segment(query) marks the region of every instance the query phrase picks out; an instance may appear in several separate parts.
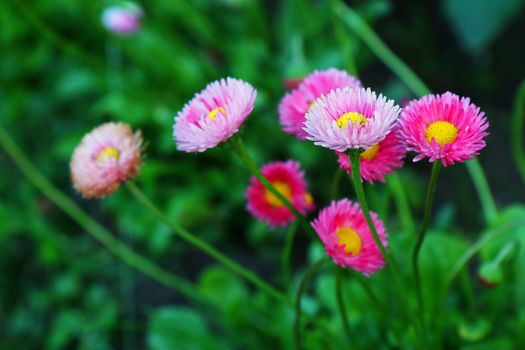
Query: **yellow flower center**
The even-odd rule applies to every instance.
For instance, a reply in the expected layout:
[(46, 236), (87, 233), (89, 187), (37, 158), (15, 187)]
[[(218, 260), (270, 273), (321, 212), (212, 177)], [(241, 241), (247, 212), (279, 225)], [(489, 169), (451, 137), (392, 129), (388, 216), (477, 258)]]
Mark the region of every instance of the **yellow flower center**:
[(377, 155), (380, 149), (378, 144), (375, 144), (373, 145), (362, 153), (361, 152), (361, 156), (360, 156), (362, 160), (373, 160)]
[(308, 192), (304, 194), (305, 202), (306, 200), (307, 205), (312, 205), (313, 203), (313, 195), (312, 197), (311, 193)]
[(359, 254), (361, 250), (362, 246), (362, 242), (360, 237), (355, 231), (347, 227), (343, 227), (338, 229), (335, 234), (338, 238), (338, 243), (340, 246), (344, 245), (344, 251), (348, 254), (355, 256)]
[(359, 125), (361, 127), (366, 123), (367, 119), (366, 117), (359, 113), (355, 112), (347, 112), (337, 119), (336, 123), (339, 128), (342, 129), (348, 126), (348, 123)]
[[(291, 190), (288, 184), (285, 183), (280, 181), (276, 181), (272, 183), (272, 184), (280, 194), (288, 200), (290, 200), (292, 196)], [(278, 208), (283, 207), (283, 203), (271, 192), (267, 189), (265, 191), (265, 198), (269, 204), (273, 207)]]
[(430, 145), (433, 138), (442, 146), (451, 143), (457, 139), (458, 133), (458, 129), (451, 123), (444, 121), (436, 121), (428, 126), (425, 133), (425, 137)]
[(212, 110), (208, 113), (208, 117), (213, 120), (216, 120), (217, 113), (219, 113), (219, 111), (222, 115), (226, 116), (226, 113), (224, 108), (222, 107), (218, 107)]
[(96, 158), (97, 161), (104, 161), (110, 159), (118, 160), (120, 155), (120, 151), (115, 148), (110, 146), (105, 148), (99, 152)]

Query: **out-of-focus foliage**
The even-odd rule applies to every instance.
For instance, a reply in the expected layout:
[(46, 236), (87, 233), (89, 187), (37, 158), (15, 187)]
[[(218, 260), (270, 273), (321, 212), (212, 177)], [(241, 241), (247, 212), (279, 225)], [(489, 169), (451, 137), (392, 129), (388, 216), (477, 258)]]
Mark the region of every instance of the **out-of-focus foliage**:
[[(414, 96), (347, 30), (338, 26), (330, 1), (186, 0), (141, 1), (145, 13), (142, 29), (133, 36), (119, 38), (103, 30), (99, 15), (113, 1), (0, 1), (0, 121), (43, 173), (127, 244), (173, 272), (189, 279), (218, 306), (213, 309), (184, 298), (125, 266), (78, 227), (27, 182), (3, 151), (0, 157), (0, 348), (47, 349), (252, 349), (291, 348), (293, 309), (277, 303), (181, 240), (123, 191), (101, 201), (84, 201), (71, 189), (68, 166), (69, 156), (83, 134), (104, 121), (119, 120), (141, 129), (147, 142), (147, 157), (138, 181), (141, 187), (175, 220), (278, 287), (285, 285), (279, 269), (285, 230), (271, 230), (251, 218), (245, 210), (244, 190), (250, 177), (226, 145), (196, 156), (177, 152), (171, 135), (174, 115), (192, 95), (213, 80), (229, 75), (248, 81), (258, 90), (257, 105), (242, 131), (249, 150), (259, 164), (276, 159), (294, 158), (301, 162), (319, 208), (328, 204), (330, 186), (337, 166), (335, 155), (308, 142), (300, 142), (280, 131), (276, 107), (285, 90), (282, 81), (332, 66), (347, 69), (350, 55), (354, 56), (363, 83), (401, 102)], [(507, 140), (512, 96), (518, 81), (524, 76), (523, 0), (493, 1), (444, 0), (440, 2), (363, 0), (351, 4), (435, 91), (450, 90), (470, 97), (487, 113), (491, 126), (488, 146), (479, 159), (486, 167), (499, 206), (525, 199), (525, 190), (513, 168)], [(508, 241), (517, 241), (516, 251), (505, 262), (503, 283), (489, 290), (477, 283), (478, 260), (463, 270), (447, 298), (444, 343), (449, 348), (478, 349), (508, 349), (525, 347), (525, 279), (519, 268), (525, 266), (525, 234), (519, 226), (483, 250), (479, 262), (492, 261)], [(436, 301), (445, 275), (483, 229), (478, 202), (463, 165), (444, 170), (440, 180), (432, 232), (424, 248), (422, 262), (426, 300)], [(360, 348), (404, 348), (397, 339), (414, 342), (400, 308), (386, 292), (392, 283), (384, 271), (367, 280), (384, 307), (371, 300), (353, 274), (347, 274), (344, 287), (348, 315)], [(336, 349), (347, 345), (336, 304), (332, 266), (320, 272), (304, 299), (304, 345), (310, 349)], [(409, 255), (414, 238), (401, 231), (393, 201), (384, 185), (366, 188), (373, 208), (386, 222), (391, 235), (390, 248), (400, 257), (404, 278), (410, 279)], [(429, 168), (427, 163), (407, 164), (400, 174), (415, 213), (420, 213)], [(300, 231), (293, 251), (294, 291), (304, 267), (325, 253)], [(525, 216), (522, 206), (503, 210), (496, 227)], [(342, 181), (338, 197), (353, 196), (349, 182)]]

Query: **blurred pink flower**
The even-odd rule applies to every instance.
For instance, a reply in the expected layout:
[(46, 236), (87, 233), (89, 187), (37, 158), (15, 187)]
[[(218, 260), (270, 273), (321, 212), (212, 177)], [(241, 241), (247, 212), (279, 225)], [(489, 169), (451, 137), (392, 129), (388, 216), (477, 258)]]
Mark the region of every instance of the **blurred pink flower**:
[[(384, 140), (379, 143), (374, 145), (361, 154), (360, 171), (361, 179), (372, 183), (375, 181), (385, 182), (384, 175), (394, 172), (398, 168), (402, 167), (404, 158), (406, 154), (406, 150), (403, 144), (398, 139), (396, 135), (396, 127), (387, 136)], [(336, 152), (338, 156), (338, 160), (341, 169), (346, 170), (350, 175), (351, 173), (349, 158), (347, 154), (340, 152)]]
[(406, 145), (408, 151), (414, 151), (419, 154), (414, 158), (415, 162), (428, 157), (430, 162), (441, 160), (443, 165), (446, 166), (466, 160), (470, 160), (472, 156), (477, 155), (486, 144), (483, 138), (488, 135), (487, 129), (489, 125), (483, 112), (467, 98), (462, 98), (449, 92), (439, 95), (431, 95), (425, 96), (418, 100), (413, 100), (402, 111), (399, 122), (399, 137), (401, 142)]
[[(313, 221), (312, 225), (323, 243), (327, 254), (337, 264), (345, 268), (350, 268), (360, 272), (365, 276), (369, 276), (384, 266), (384, 260), (381, 253), (374, 240), (362, 211), (359, 205), (346, 199), (337, 201), (333, 201), (330, 206), (320, 211), (318, 218)], [(374, 212), (370, 212), (374, 224), (381, 241), (386, 248), (387, 245), (387, 235), (383, 223)]]
[(367, 149), (383, 140), (394, 126), (401, 110), (392, 100), (388, 100), (382, 95), (378, 96), (369, 89), (359, 88), (354, 89), (347, 87), (334, 90), (316, 100), (307, 113), (304, 129), (308, 135), (307, 139), (312, 140), (316, 144), (337, 151), (344, 152), (350, 149)]
[(306, 113), (313, 104), (316, 99), (336, 88), (348, 87), (353, 88), (360, 88), (362, 85), (358, 79), (341, 70), (331, 68), (323, 71), (315, 71), (299, 81), (296, 88), (292, 91), (286, 94), (280, 103), (279, 108), (280, 123), (284, 131), (295, 136), (301, 140), (305, 140), (308, 134), (303, 129)]
[[(307, 186), (304, 178), (304, 174), (301, 170), (298, 162), (290, 160), (286, 161), (277, 161), (268, 163), (261, 168), (262, 174), (300, 213), (305, 214), (313, 209), (314, 205), (312, 196), (307, 190)], [(277, 197), (265, 188), (261, 182), (252, 176), (247, 192), (247, 209), (252, 215), (273, 227), (280, 226), (285, 226), (294, 220), (294, 215)]]
[(142, 145), (142, 138), (140, 130), (133, 134), (132, 130), (127, 124), (110, 122), (97, 127), (83, 137), (80, 144), (74, 151), (70, 164), (71, 176), (74, 188), (87, 198), (99, 198), (104, 197), (116, 191), (121, 183), (138, 174), (140, 169)]
[(219, 144), (235, 134), (253, 109), (257, 91), (249, 84), (241, 80), (229, 78), (209, 83), (204, 90), (196, 94), (194, 98), (185, 105), (182, 111), (177, 114), (173, 128), (173, 134), (178, 150), (188, 152), (202, 152)]
[(140, 30), (141, 20), (143, 13), (142, 9), (137, 5), (127, 1), (123, 6), (114, 6), (106, 8), (101, 16), (102, 23), (107, 30), (119, 35), (130, 35)]

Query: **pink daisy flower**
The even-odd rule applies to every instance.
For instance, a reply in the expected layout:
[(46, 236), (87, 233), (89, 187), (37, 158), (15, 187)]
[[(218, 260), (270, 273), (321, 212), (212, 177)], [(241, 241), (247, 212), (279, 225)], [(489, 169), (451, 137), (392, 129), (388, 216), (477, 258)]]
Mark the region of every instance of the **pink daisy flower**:
[(112, 6), (105, 9), (101, 17), (102, 23), (106, 29), (118, 35), (129, 35), (134, 33), (140, 29), (141, 21), (143, 14), (142, 9), (137, 5), (128, 1), (124, 6)]
[(286, 94), (280, 103), (279, 108), (280, 123), (284, 131), (295, 136), (301, 140), (306, 139), (308, 135), (303, 129), (306, 113), (318, 98), (334, 89), (343, 87), (358, 88), (362, 87), (361, 82), (356, 78), (341, 70), (332, 68), (322, 71), (315, 71), (304, 78), (293, 91)]
[(439, 95), (429, 95), (413, 101), (404, 109), (400, 117), (400, 130), (399, 135), (400, 139), (407, 147), (408, 151), (413, 151), (420, 153), (414, 158), (414, 162), (429, 157), (430, 163), (440, 159), (444, 167), (465, 160), (470, 160), (472, 156), (477, 155), (486, 144), (483, 138), (488, 135), (487, 129), (489, 125), (483, 112), (475, 105), (471, 103), (469, 98), (462, 98), (449, 92)]
[[(307, 186), (304, 178), (304, 174), (301, 170), (298, 162), (290, 160), (286, 161), (277, 161), (266, 164), (260, 169), (263, 175), (300, 213), (305, 214), (313, 209), (314, 205), (312, 196), (307, 190)], [(277, 197), (264, 187), (262, 183), (254, 177), (252, 177), (247, 192), (247, 209), (252, 215), (273, 227), (280, 226), (285, 226), (289, 223), (294, 220), (294, 215)]]
[(400, 112), (399, 106), (395, 105), (393, 100), (388, 100), (382, 95), (378, 96), (369, 89), (359, 88), (354, 89), (347, 87), (334, 90), (316, 100), (313, 106), (308, 110), (303, 130), (308, 134), (307, 139), (312, 140), (316, 144), (337, 151), (344, 152), (350, 149), (367, 149), (382, 141), (394, 126)]
[(140, 131), (133, 133), (131, 129), (127, 124), (109, 122), (94, 129), (89, 133), (85, 135), (75, 150), (70, 163), (71, 176), (74, 188), (87, 198), (99, 198), (104, 197), (116, 191), (121, 183), (138, 174), (140, 168), (142, 145), (143, 140)]
[(256, 94), (255, 89), (249, 84), (238, 79), (226, 78), (208, 84), (204, 90), (196, 94), (194, 98), (185, 105), (182, 111), (176, 115), (173, 133), (178, 150), (189, 152), (202, 152), (219, 144), (228, 139), (237, 132), (244, 121), (253, 110)]
[[(312, 226), (319, 236), (325, 247), (327, 255), (331, 257), (336, 264), (346, 268), (351, 268), (362, 273), (364, 276), (369, 276), (385, 265), (381, 252), (377, 246), (371, 233), (363, 213), (359, 205), (346, 199), (337, 201), (333, 201), (330, 206), (322, 210), (319, 214), (318, 218), (312, 222)], [(387, 245), (387, 235), (383, 223), (374, 212), (370, 212), (373, 221), (381, 241), (386, 248)]]
[[(360, 165), (360, 171), (361, 179), (372, 183), (375, 181), (385, 182), (384, 175), (391, 173), (403, 166), (403, 159), (406, 154), (406, 149), (402, 143), (398, 140), (396, 133), (396, 129), (393, 129), (385, 138), (384, 140), (374, 145), (366, 150), (361, 154)], [(348, 155), (341, 152), (336, 152), (338, 156), (338, 161), (341, 168), (351, 174), (351, 169)]]

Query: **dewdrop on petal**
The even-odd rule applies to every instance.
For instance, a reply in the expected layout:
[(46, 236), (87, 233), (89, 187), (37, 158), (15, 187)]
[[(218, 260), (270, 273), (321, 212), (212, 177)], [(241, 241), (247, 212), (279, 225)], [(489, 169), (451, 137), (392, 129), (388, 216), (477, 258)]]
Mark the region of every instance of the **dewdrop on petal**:
[(141, 19), (143, 15), (143, 11), (136, 3), (126, 2), (120, 6), (113, 6), (106, 8), (102, 14), (101, 19), (103, 26), (109, 31), (118, 35), (130, 35), (138, 31), (141, 25)]
[(308, 135), (303, 129), (305, 120), (305, 116), (309, 109), (315, 106), (315, 100), (334, 89), (346, 87), (355, 88), (362, 88), (361, 82), (356, 78), (344, 71), (333, 68), (321, 71), (315, 71), (302, 79), (292, 91), (286, 94), (279, 104), (279, 113), (280, 123), (284, 131), (295, 136), (300, 140), (304, 140)]
[(308, 134), (307, 139), (313, 141), (317, 145), (337, 151), (342, 152), (352, 149), (367, 149), (381, 142), (396, 124), (400, 109), (393, 101), (375, 93), (369, 89), (359, 88), (354, 89), (348, 87), (334, 90), (318, 99), (314, 103), (316, 108), (310, 108), (306, 115), (306, 121), (303, 129)]
[(408, 151), (413, 151), (419, 153), (413, 160), (417, 161), (428, 157), (430, 162), (441, 160), (444, 167), (459, 162), (469, 160), (486, 146), (484, 139), (488, 134), (487, 129), (489, 125), (483, 112), (467, 98), (462, 98), (449, 92), (439, 95), (429, 95), (411, 102), (403, 109), (399, 121), (399, 138), (406, 146)]
[[(282, 161), (271, 162), (260, 168), (263, 175), (300, 213), (305, 214), (312, 210), (314, 206), (312, 195), (308, 193), (303, 171), (301, 171), (299, 163), (291, 160), (282, 162)], [(252, 176), (247, 192), (247, 210), (255, 217), (267, 223), (272, 227), (281, 226), (285, 226), (294, 220), (294, 215), (276, 196), (263, 186), (261, 182)]]
[(188, 152), (203, 152), (227, 140), (236, 133), (252, 111), (255, 103), (256, 91), (251, 85), (241, 80), (230, 78), (226, 78), (208, 84), (204, 90), (196, 94), (194, 98), (188, 102), (175, 118), (173, 129), (173, 134), (178, 150)]
[[(372, 146), (364, 151), (360, 156), (360, 173), (361, 179), (372, 183), (375, 181), (385, 182), (384, 176), (403, 166), (403, 160), (406, 154), (406, 149), (402, 143), (398, 140), (396, 128), (394, 128), (385, 138), (384, 140)], [(347, 154), (340, 152), (336, 152), (338, 156), (338, 161), (341, 168), (351, 174), (350, 160)]]
[[(312, 226), (320, 238), (325, 247), (326, 252), (336, 264), (346, 268), (350, 268), (360, 272), (365, 276), (369, 276), (384, 266), (384, 259), (371, 233), (363, 213), (358, 203), (354, 203), (346, 199), (337, 201), (333, 201), (330, 206), (320, 211), (318, 218), (312, 222)], [(387, 234), (383, 223), (374, 212), (370, 212), (373, 222), (383, 246), (387, 247)]]
[(130, 127), (124, 123), (108, 122), (94, 129), (89, 133), (85, 135), (75, 150), (70, 163), (71, 176), (74, 188), (86, 198), (102, 198), (116, 191), (121, 183), (139, 174), (143, 139), (140, 131), (133, 133)]

